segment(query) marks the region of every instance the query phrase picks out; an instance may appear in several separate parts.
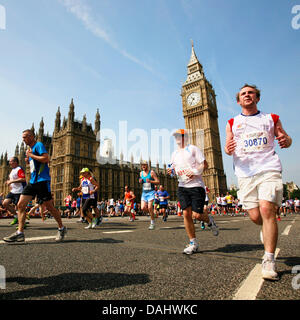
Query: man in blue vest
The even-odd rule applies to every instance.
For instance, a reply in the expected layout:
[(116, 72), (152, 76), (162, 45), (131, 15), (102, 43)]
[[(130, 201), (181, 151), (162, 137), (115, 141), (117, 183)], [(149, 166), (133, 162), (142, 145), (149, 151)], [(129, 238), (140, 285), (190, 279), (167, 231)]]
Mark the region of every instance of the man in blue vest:
[(54, 206), (50, 186), (51, 177), (50, 177), (48, 164), (49, 162), (49, 155), (45, 147), (42, 142), (37, 142), (35, 138), (34, 133), (30, 130), (25, 130), (22, 135), (22, 139), (28, 147), (26, 154), (26, 161), (30, 166), (31, 179), (22, 192), (20, 199), (17, 205), (19, 225), (17, 232), (2, 239), (6, 242), (25, 242), (24, 229), (26, 214), (26, 207), (29, 202), (36, 197), (42, 201), (44, 205), (53, 216), (58, 224), (59, 229), (55, 240), (58, 242), (63, 241), (67, 228), (63, 226), (60, 213)]

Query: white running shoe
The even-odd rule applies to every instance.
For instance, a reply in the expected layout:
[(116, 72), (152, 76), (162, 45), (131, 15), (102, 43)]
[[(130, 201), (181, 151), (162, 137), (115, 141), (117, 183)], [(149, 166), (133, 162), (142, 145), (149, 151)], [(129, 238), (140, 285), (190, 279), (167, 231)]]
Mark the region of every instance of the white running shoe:
[(183, 251), (184, 254), (190, 255), (198, 251), (199, 247), (199, 245), (197, 243), (191, 242), (190, 243)]
[(90, 228), (95, 228), (97, 225), (97, 220), (95, 217), (92, 221), (92, 227)]
[(212, 231), (214, 236), (218, 236), (219, 232), (218, 227), (215, 222), (212, 216), (209, 216), (209, 218), (210, 224), (209, 222), (208, 226), (211, 230)]
[(279, 277), (276, 271), (275, 265), (275, 261), (271, 260), (264, 259), (262, 263), (262, 275), (263, 279), (276, 281), (279, 280)]
[(92, 227), (92, 223), (89, 223), (88, 226), (85, 227), (85, 229), (91, 229)]
[(152, 230), (156, 229), (155, 228), (155, 225), (154, 224), (150, 224), (149, 228), (147, 229)]

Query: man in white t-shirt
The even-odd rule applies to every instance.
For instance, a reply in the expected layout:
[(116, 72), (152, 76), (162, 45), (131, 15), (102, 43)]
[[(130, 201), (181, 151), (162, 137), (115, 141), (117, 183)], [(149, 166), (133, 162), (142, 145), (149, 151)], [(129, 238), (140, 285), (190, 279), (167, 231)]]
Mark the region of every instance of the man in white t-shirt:
[(173, 134), (175, 138), (178, 148), (172, 155), (170, 168), (167, 171), (169, 175), (173, 174), (173, 169), (179, 180), (178, 191), (178, 198), (183, 211), (185, 228), (190, 241), (189, 246), (184, 249), (183, 253), (188, 254), (192, 254), (198, 251), (199, 245), (195, 233), (195, 227), (193, 221), (193, 216), (198, 220), (206, 222), (213, 232), (214, 236), (218, 235), (218, 229), (212, 217), (208, 215), (207, 211), (204, 211), (205, 199), (205, 186), (202, 177), (202, 173), (208, 166), (204, 156), (199, 148), (193, 145), (188, 144), (188, 135), (187, 131), (183, 129), (179, 129)]
[(218, 193), (216, 197), (217, 207), (217, 211), (220, 216), (222, 212), (222, 200), (219, 194)]
[(24, 170), (19, 166), (19, 161), (17, 157), (13, 157), (9, 159), (9, 164), (12, 170), (11, 171), (9, 175), (9, 180), (6, 181), (6, 184), (10, 187), (10, 191), (3, 202), (3, 206), (11, 213), (14, 215), (14, 219), (11, 225), (18, 223), (18, 220), (16, 210), (16, 206), (20, 198), (22, 192), (24, 188), (24, 184), (26, 183), (25, 174)]
[(277, 140), (280, 148), (288, 148), (292, 144), (292, 140), (284, 130), (278, 116), (274, 114), (267, 114), (259, 111), (257, 105), (260, 100), (260, 91), (256, 86), (245, 84), (236, 95), (237, 103), (242, 107), (242, 113), (228, 121), (226, 128), (226, 139), (225, 152), (233, 157), (235, 173), (238, 178), (239, 190), (238, 195), (243, 204), (243, 208), (247, 210), (252, 221), (257, 224), (262, 226), (261, 238), (264, 244), (265, 250), (262, 266), (262, 276), (264, 279), (275, 280), (279, 279), (275, 266), (275, 257), (274, 257), (278, 236), (278, 229), (276, 217), (277, 208), (281, 206), (283, 191), (283, 186), (281, 174), (282, 169), (280, 160), (275, 150), (275, 140)]

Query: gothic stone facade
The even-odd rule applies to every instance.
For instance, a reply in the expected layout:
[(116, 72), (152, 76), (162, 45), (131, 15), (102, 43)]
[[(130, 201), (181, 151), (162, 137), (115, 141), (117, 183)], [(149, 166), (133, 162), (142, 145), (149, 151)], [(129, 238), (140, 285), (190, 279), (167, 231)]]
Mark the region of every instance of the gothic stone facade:
[[(125, 185), (129, 185), (134, 192), (139, 203), (141, 195), (141, 186), (138, 181), (140, 170), (140, 165), (132, 162), (126, 162), (119, 160), (114, 164), (99, 164), (96, 158), (96, 154), (99, 150), (100, 144), (97, 138), (101, 123), (99, 111), (97, 110), (94, 129), (88, 124), (85, 114), (82, 121), (75, 120), (74, 103), (72, 99), (69, 109), (68, 117), (61, 120), (61, 115), (59, 107), (56, 114), (55, 125), (53, 135), (44, 134), (44, 125), (43, 118), (40, 123), (40, 127), (36, 134), (37, 140), (43, 142), (50, 155), (51, 190), (54, 196), (55, 206), (64, 206), (64, 199), (67, 195), (72, 194), (71, 189), (79, 185), (79, 175), (82, 168), (87, 167), (91, 169), (100, 186), (98, 194), (98, 200), (115, 198), (115, 200), (124, 198), (124, 189)], [(157, 173), (161, 183), (170, 194), (172, 200), (176, 200), (177, 184), (177, 179), (169, 177), (166, 173), (166, 165), (162, 168), (151, 166), (151, 160), (148, 165)], [(8, 163), (9, 156), (6, 153), (0, 157), (0, 193), (2, 192), (6, 195), (9, 191), (5, 183), (8, 177), (10, 170)], [(14, 155), (19, 157), (21, 166), (26, 169), (27, 180), (29, 180), (30, 174), (28, 166), (25, 162), (25, 147), (22, 141), (20, 148), (18, 144)], [(31, 129), (35, 133), (34, 124)]]

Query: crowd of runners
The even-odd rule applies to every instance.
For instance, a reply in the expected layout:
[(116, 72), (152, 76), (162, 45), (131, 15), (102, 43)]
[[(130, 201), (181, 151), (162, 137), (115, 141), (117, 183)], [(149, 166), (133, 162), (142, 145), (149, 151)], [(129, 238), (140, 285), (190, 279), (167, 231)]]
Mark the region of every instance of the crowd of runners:
[[(201, 174), (209, 167), (202, 151), (196, 146), (189, 144), (188, 132), (183, 129), (176, 130), (173, 135), (178, 148), (172, 154), (167, 173), (178, 178), (177, 204), (170, 203), (170, 196), (161, 184), (157, 175), (148, 165), (148, 161), (141, 161), (139, 180), (142, 190), (141, 199), (137, 199), (130, 186), (124, 186), (124, 197), (118, 200), (110, 199), (97, 202), (99, 185), (89, 168), (83, 168), (80, 173), (79, 186), (72, 189), (72, 193), (77, 195), (73, 200), (71, 193), (65, 200), (63, 214), (69, 217), (80, 216), (79, 222), (87, 222), (85, 229), (91, 229), (102, 223), (103, 217), (126, 216), (134, 223), (137, 215), (145, 215), (150, 217), (149, 230), (155, 230), (156, 220), (160, 215), (165, 223), (169, 214), (177, 214), (183, 216), (186, 233), (190, 242), (183, 250), (183, 254), (193, 254), (199, 250), (200, 244), (196, 237), (195, 224), (199, 220), (202, 228), (208, 227), (214, 236), (219, 236), (219, 229), (214, 219), (214, 215), (248, 215), (253, 222), (260, 226), (260, 237), (265, 249), (265, 253), (262, 264), (262, 278), (272, 280), (278, 280), (274, 255), (277, 243), (278, 233), (277, 219), (284, 215), (300, 211), (299, 199), (283, 200), (282, 166), (275, 149), (276, 139), (281, 149), (291, 147), (292, 139), (284, 130), (278, 115), (262, 113), (256, 108), (260, 98), (260, 90), (255, 86), (245, 84), (236, 95), (237, 102), (241, 107), (241, 113), (228, 121), (226, 128), (226, 136), (225, 153), (233, 157), (234, 168), (239, 184), (238, 198), (234, 198), (229, 192), (225, 195), (217, 195), (215, 203), (209, 203), (208, 191)], [(9, 194), (2, 198), (2, 211), (6, 211), (15, 217), (12, 224), (17, 224), (17, 231), (2, 239), (6, 242), (25, 242), (26, 218), (38, 211), (41, 217), (51, 216), (56, 220), (58, 228), (56, 241), (63, 241), (68, 229), (62, 223), (62, 212), (54, 206), (53, 199), (50, 188), (49, 156), (43, 144), (35, 140), (34, 132), (25, 129), (21, 135), (27, 147), (26, 160), (30, 167), (30, 181), (26, 181), (24, 169), (19, 166), (18, 158), (13, 157), (8, 161), (12, 170), (6, 183), (10, 188)], [(34, 200), (35, 206), (31, 205)]]

